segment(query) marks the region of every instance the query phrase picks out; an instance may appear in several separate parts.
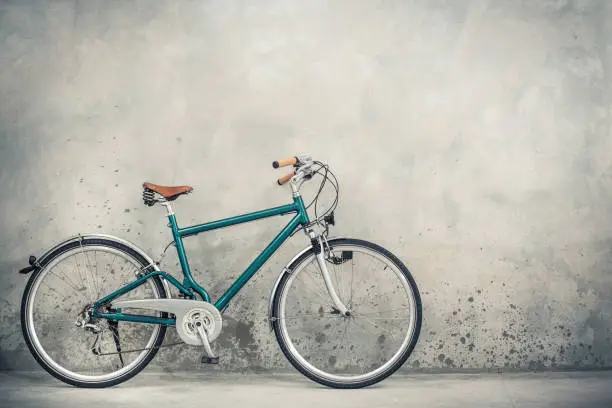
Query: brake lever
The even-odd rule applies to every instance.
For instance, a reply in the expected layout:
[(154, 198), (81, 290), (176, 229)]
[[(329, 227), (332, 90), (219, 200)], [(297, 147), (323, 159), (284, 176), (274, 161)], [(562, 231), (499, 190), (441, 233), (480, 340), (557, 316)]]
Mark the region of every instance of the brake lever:
[(301, 162), (295, 166), (296, 170), (303, 173), (305, 178), (306, 177), (311, 178), (314, 173), (315, 172), (311, 170), (313, 165), (314, 167), (315, 163), (311, 161), (309, 162)]
[(297, 161), (298, 163), (296, 164), (307, 164), (308, 162), (312, 162), (312, 157), (309, 155), (303, 155), (299, 156), (296, 156)]
[(306, 163), (301, 162), (298, 157), (298, 162), (293, 166), (295, 170), (295, 176), (291, 180), (291, 182), (294, 187), (296, 191), (299, 190), (304, 182), (311, 179), (315, 172), (311, 169), (316, 163), (311, 161)]

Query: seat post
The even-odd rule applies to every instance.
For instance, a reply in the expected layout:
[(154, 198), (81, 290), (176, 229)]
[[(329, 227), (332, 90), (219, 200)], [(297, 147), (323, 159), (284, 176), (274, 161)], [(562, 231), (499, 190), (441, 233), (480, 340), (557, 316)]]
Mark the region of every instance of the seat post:
[(174, 215), (174, 213), (170, 203), (166, 201), (164, 202), (162, 202), (160, 203), (166, 207), (167, 215), (170, 216), (170, 215)]

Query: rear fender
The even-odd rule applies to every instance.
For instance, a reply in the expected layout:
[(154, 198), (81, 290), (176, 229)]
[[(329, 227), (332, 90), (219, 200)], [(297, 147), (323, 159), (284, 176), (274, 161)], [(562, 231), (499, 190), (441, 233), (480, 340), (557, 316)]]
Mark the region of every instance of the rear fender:
[[(50, 248), (37, 258), (32, 255), (29, 258), (30, 266), (20, 270), (19, 273), (24, 274), (28, 274), (40, 268), (51, 254), (60, 247), (72, 242), (87, 239), (104, 239), (125, 245), (129, 247), (145, 259), (149, 267), (157, 271), (161, 271), (159, 267), (151, 257), (141, 248), (132, 242), (115, 236), (104, 234), (86, 233), (73, 236), (62, 241)], [(168, 298), (170, 298), (171, 294), (167, 280), (162, 278), (162, 282), (167, 294)]]

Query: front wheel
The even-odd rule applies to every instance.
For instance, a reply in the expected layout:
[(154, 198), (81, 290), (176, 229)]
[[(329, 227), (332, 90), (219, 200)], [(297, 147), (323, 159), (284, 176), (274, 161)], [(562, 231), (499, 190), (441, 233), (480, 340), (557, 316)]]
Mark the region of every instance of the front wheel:
[(281, 279), (273, 300), (272, 318), (275, 335), (282, 351), (293, 366), (304, 375), (314, 381), (333, 388), (361, 388), (381, 381), (395, 372), (403, 365), (416, 345), (420, 331), (422, 318), (421, 301), (417, 286), (407, 267), (395, 256), (381, 246), (362, 240), (342, 238), (328, 240), (328, 247), (324, 247), (326, 264), (333, 284), (340, 299), (350, 311), (350, 317), (339, 313), (327, 291), (314, 251), (310, 249), (288, 266), (289, 271)]

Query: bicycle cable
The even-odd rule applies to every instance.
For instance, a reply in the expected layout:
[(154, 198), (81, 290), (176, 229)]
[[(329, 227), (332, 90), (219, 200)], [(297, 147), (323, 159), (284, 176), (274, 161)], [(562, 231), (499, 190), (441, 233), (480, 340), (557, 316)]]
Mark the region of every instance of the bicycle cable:
[[(313, 172), (322, 176), (322, 181), (314, 198), (306, 207), (308, 210), (314, 203), (315, 220), (311, 223), (321, 224), (320, 220), (334, 211), (337, 206), (339, 198), (339, 184), (337, 179), (329, 167), (330, 166), (319, 161), (315, 161), (313, 162), (320, 166)], [(322, 215), (318, 216), (318, 207), (320, 195), (328, 181), (329, 181), (335, 191), (335, 196), (330, 206)], [(322, 171), (324, 168), (324, 174)]]

